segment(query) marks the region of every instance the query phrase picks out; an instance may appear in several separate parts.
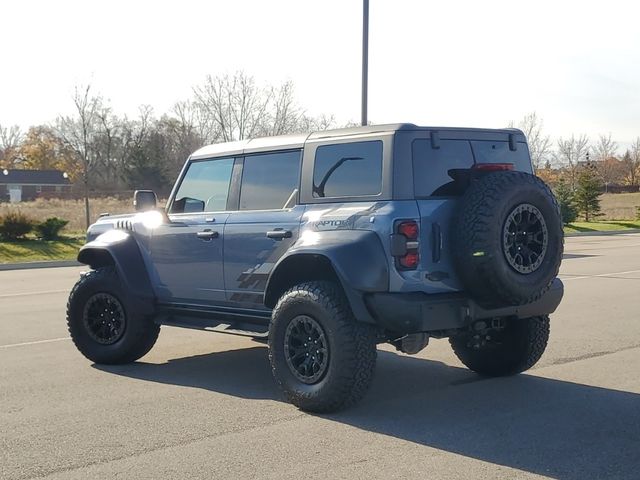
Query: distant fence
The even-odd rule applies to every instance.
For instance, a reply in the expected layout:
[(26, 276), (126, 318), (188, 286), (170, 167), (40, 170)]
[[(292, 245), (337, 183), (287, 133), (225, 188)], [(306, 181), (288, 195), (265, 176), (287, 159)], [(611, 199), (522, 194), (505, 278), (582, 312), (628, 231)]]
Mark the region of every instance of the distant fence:
[[(84, 199), (84, 192), (80, 191), (71, 191), (67, 192), (43, 192), (38, 194), (36, 198), (49, 199), (74, 200), (79, 200)], [(89, 191), (89, 198), (104, 198), (113, 197), (121, 200), (133, 198), (134, 190), (129, 191)]]
[[(116, 190), (112, 191), (98, 190), (92, 190), (88, 193), (90, 198), (115, 198), (121, 200), (132, 200), (134, 195), (134, 190)], [(77, 190), (66, 192), (42, 192), (37, 194), (37, 198), (46, 199), (77, 200), (81, 200), (84, 199), (84, 192)], [(169, 195), (169, 191), (156, 191), (158, 198), (167, 198)]]
[(607, 186), (603, 186), (601, 189), (602, 192), (613, 193), (633, 193), (640, 192), (640, 186), (634, 185), (636, 186), (630, 185), (609, 185)]

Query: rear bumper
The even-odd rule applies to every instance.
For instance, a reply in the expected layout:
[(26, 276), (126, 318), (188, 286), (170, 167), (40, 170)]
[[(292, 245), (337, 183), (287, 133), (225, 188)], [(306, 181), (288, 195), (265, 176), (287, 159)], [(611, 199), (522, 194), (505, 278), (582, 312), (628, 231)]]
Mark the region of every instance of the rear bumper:
[(365, 297), (365, 302), (369, 311), (378, 324), (388, 330), (400, 333), (415, 333), (463, 328), (477, 320), (499, 317), (514, 317), (523, 318), (554, 313), (563, 296), (564, 288), (561, 280), (556, 278), (547, 292), (538, 300), (529, 304), (488, 309), (483, 308), (463, 293), (429, 294), (420, 292), (402, 293), (373, 293)]

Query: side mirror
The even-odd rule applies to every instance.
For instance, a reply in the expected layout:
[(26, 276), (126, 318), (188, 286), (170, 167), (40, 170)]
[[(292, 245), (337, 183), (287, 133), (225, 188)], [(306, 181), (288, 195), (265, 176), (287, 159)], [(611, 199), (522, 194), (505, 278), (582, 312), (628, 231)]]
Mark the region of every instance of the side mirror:
[(151, 190), (136, 190), (134, 193), (134, 207), (136, 211), (147, 211), (156, 208), (157, 200), (156, 194)]

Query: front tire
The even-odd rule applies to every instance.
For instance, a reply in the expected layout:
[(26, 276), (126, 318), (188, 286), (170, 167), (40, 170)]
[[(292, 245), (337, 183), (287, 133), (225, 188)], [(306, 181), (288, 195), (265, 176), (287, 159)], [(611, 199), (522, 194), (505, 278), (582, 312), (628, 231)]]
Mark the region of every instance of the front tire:
[(376, 361), (376, 331), (368, 325), (357, 322), (342, 291), (334, 282), (318, 281), (296, 285), (283, 294), (273, 311), (269, 334), (269, 356), (274, 378), (289, 401), (303, 410), (314, 412), (331, 412), (351, 406), (364, 396), (372, 380)]
[(102, 267), (84, 274), (72, 289), (67, 305), (67, 322), (69, 332), (74, 343), (80, 352), (91, 361), (102, 364), (121, 364), (133, 362), (146, 354), (153, 346), (158, 338), (160, 327), (147, 317), (136, 313), (129, 303), (117, 273), (113, 267)]
[(548, 342), (550, 330), (550, 320), (548, 315), (521, 319), (508, 320), (504, 328), (498, 331), (476, 332), (470, 332), (451, 337), (449, 341), (458, 359), (466, 366), (477, 373), (487, 376), (504, 376), (517, 374), (526, 371), (535, 365), (544, 353)]

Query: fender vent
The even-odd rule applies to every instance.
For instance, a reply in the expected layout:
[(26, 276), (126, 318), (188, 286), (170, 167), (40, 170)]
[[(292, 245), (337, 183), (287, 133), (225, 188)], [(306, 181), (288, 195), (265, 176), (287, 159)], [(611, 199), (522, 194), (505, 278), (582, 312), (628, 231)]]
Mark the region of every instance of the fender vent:
[(132, 221), (128, 220), (117, 220), (114, 225), (114, 228), (117, 229), (122, 230), (133, 231)]

